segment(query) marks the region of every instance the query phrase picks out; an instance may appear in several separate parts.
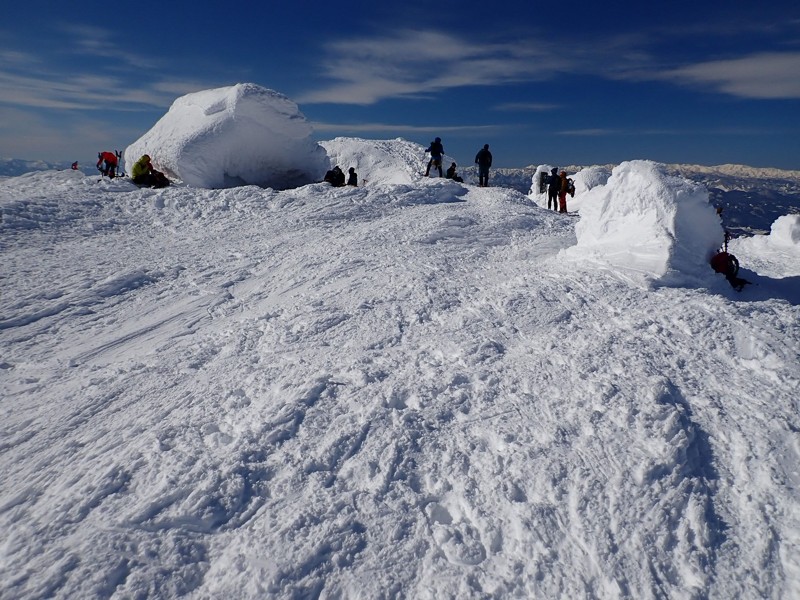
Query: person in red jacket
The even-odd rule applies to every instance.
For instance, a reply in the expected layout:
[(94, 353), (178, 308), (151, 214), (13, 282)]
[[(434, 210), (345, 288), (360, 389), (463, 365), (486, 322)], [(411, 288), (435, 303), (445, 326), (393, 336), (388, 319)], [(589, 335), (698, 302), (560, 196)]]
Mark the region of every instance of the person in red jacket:
[(118, 164), (118, 159), (115, 153), (107, 151), (98, 154), (97, 168), (103, 175), (113, 179), (115, 177)]

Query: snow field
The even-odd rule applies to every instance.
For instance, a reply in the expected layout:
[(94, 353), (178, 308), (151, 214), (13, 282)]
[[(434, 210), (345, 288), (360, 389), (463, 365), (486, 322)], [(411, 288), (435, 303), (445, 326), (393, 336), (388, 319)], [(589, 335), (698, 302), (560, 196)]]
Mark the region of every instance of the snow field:
[(797, 470), (798, 312), (794, 282), (767, 274), (746, 297), (710, 272), (706, 287), (632, 286), (612, 271), (576, 268), (563, 251), (578, 244), (575, 219), (539, 209), (521, 193), (436, 180), (335, 189), (321, 183), (283, 192), (250, 187), (211, 191), (180, 187), (151, 191), (71, 173), (48, 172), (3, 183), (3, 291), (0, 318), (3, 425), (0, 467), (0, 528), (8, 534), (0, 549), (0, 590), (17, 597), (338, 597), (389, 598), (582, 597), (611, 598), (790, 597), (797, 594)]

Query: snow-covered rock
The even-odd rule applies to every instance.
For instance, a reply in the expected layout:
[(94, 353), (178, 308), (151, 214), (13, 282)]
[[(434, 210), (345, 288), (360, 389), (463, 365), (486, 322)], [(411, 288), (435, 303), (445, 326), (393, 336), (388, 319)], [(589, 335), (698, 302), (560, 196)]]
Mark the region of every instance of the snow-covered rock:
[(291, 188), (321, 180), (329, 166), (325, 150), (311, 138), (312, 128), (293, 101), (278, 92), (250, 83), (246, 83), (188, 94), (175, 100), (168, 112), (146, 133), (125, 150), (125, 162), (129, 170), (142, 155), (149, 154), (156, 168), (192, 186), (204, 188), (227, 188), (250, 184), (279, 189)]
[(616, 167), (605, 185), (595, 187), (582, 195), (581, 217), (575, 229), (578, 244), (565, 250), (564, 254), (571, 259), (605, 267), (642, 285), (657, 283), (668, 285), (681, 285), (708, 280), (710, 255), (722, 244), (724, 234), (719, 217), (708, 201), (708, 193), (704, 186), (667, 174), (663, 165), (649, 161), (637, 160), (623, 163)]

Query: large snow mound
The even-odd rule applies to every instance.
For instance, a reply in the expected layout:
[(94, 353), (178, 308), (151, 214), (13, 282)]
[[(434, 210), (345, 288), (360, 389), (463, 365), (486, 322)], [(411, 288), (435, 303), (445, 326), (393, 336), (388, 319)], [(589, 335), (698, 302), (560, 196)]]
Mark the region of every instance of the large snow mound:
[(321, 180), (329, 165), (325, 150), (311, 138), (312, 128), (295, 103), (281, 93), (250, 83), (246, 83), (188, 94), (175, 100), (167, 113), (145, 134), (125, 150), (125, 164), (130, 168), (144, 154), (149, 154), (155, 167), (191, 186), (203, 188), (227, 188), (250, 184), (278, 189), (286, 189)]
[(568, 259), (607, 268), (638, 284), (684, 285), (701, 284), (713, 273), (709, 266), (709, 259), (722, 243), (724, 235), (719, 217), (708, 201), (708, 192), (704, 186), (667, 174), (665, 166), (654, 162), (637, 160), (623, 163), (614, 168), (606, 184), (595, 187), (581, 195), (580, 221), (576, 225), (577, 244), (563, 251)]
[[(424, 177), (425, 168), (431, 156), (425, 152), (426, 146), (399, 138), (392, 140), (371, 140), (347, 137), (338, 137), (332, 140), (319, 142), (327, 152), (332, 165), (339, 165), (345, 173), (350, 167), (354, 167), (359, 176), (359, 185), (406, 184), (418, 181)], [(445, 154), (443, 162), (443, 172), (449, 167), (453, 159)], [(438, 174), (433, 168), (430, 173), (438, 178)]]

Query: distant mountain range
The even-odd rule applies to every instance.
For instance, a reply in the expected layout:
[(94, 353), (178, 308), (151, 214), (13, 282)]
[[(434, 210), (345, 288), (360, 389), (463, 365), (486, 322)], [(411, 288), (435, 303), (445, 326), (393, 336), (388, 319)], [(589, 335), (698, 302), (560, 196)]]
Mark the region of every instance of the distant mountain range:
[[(29, 160), (14, 158), (0, 158), (0, 177), (10, 177), (22, 175), (29, 172), (49, 170), (60, 170), (71, 169), (71, 162), (56, 163), (39, 160)], [(96, 172), (96, 168), (94, 164), (79, 164), (79, 170), (86, 173), (91, 173)]]

